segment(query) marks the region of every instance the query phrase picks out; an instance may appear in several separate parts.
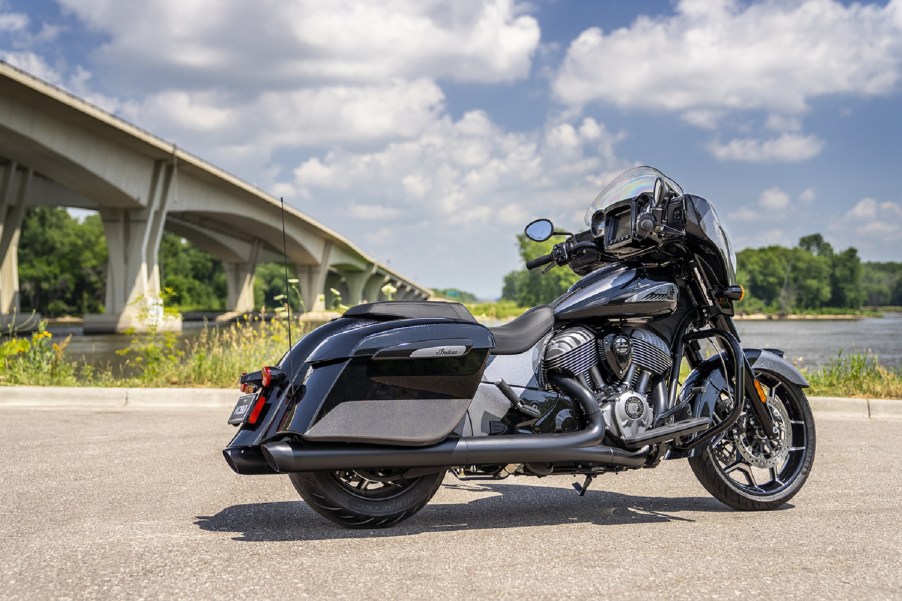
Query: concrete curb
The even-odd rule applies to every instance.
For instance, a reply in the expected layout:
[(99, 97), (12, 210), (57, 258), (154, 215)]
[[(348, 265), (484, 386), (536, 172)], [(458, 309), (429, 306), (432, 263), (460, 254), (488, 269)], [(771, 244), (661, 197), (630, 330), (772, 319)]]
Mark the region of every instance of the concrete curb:
[(239, 395), (237, 389), (179, 388), (101, 388), (15, 386), (17, 387), (0, 387), (0, 407), (71, 408), (133, 408), (137, 409), (200, 408), (218, 408), (229, 409), (234, 406)]
[[(211, 408), (232, 409), (240, 393), (235, 389), (185, 388), (96, 388), (16, 386), (12, 387), (0, 387), (0, 407), (68, 408), (91, 409), (95, 408), (146, 409), (194, 408)], [(809, 397), (813, 412), (819, 417), (833, 419), (861, 419), (902, 420), (902, 400), (845, 398), (835, 397)]]

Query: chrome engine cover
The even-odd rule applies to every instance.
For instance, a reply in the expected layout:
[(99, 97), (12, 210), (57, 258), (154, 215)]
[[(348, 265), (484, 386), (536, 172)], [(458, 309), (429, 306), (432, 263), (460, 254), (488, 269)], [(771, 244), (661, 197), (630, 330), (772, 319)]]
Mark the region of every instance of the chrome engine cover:
[(653, 412), (645, 395), (632, 390), (628, 390), (613, 398), (609, 398), (602, 408), (608, 428), (623, 437), (634, 437), (644, 432), (650, 427), (653, 419)]

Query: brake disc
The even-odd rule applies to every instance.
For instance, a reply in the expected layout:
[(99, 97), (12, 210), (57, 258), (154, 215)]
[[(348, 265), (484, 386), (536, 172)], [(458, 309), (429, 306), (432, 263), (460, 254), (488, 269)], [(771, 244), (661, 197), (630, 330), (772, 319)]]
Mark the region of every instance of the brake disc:
[(782, 464), (788, 456), (792, 443), (792, 433), (789, 415), (781, 401), (774, 397), (767, 402), (772, 409), (772, 415), (775, 427), (779, 430), (777, 436), (771, 439), (766, 436), (761, 428), (750, 420), (746, 422), (746, 428), (737, 435), (735, 440), (737, 449), (745, 461), (751, 466), (766, 469), (776, 467)]

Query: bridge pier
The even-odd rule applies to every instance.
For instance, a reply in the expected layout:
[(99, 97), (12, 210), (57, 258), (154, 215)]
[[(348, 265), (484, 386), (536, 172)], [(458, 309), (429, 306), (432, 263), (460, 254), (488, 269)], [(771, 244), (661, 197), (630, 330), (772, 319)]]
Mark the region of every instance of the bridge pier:
[(227, 285), (227, 300), (226, 305), (228, 313), (241, 314), (253, 311), (254, 307), (254, 275), (262, 244), (260, 240), (256, 240), (250, 247), (250, 255), (246, 262), (239, 263), (223, 261)]
[(175, 168), (167, 161), (155, 161), (149, 190), (147, 208), (132, 210), (101, 207), (99, 211), (102, 219), (108, 247), (108, 263), (104, 314), (85, 314), (84, 329), (86, 333), (169, 331), (179, 331), (182, 324), (180, 316), (165, 315), (161, 293), (158, 252), (166, 217), (166, 208)]
[(11, 162), (6, 165), (0, 178), (0, 321), (4, 326), (13, 319), (10, 315), (18, 313), (20, 309), (17, 250), (26, 198), (33, 176), (32, 169), (26, 169), (20, 173), (16, 162)]

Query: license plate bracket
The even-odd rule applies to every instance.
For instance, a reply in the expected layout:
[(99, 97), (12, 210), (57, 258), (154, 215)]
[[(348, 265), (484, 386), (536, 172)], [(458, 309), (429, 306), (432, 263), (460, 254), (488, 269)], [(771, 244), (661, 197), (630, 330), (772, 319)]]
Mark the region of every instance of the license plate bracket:
[(257, 393), (242, 395), (238, 400), (227, 422), (232, 425), (239, 425), (245, 422), (250, 412), (250, 410), (259, 394), (259, 392)]

